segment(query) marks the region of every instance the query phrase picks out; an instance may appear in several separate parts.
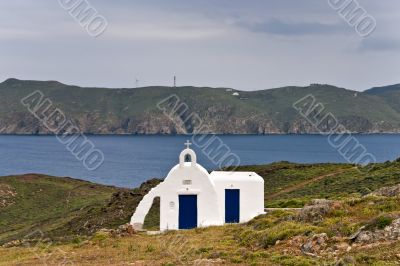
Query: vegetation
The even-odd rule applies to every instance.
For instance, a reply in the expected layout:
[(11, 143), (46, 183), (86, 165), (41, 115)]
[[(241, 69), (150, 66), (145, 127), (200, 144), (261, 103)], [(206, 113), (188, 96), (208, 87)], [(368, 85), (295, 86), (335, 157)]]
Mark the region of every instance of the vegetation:
[(365, 91), (366, 94), (377, 96), (384, 100), (387, 103), (394, 109), (397, 111), (400, 111), (400, 105), (398, 104), (400, 99), (400, 84), (395, 84), (397, 85), (393, 85), (381, 87), (376, 87), (369, 90)]
[[(37, 257), (44, 258), (48, 265), (54, 265), (64, 262), (70, 262), (80, 265), (117, 265), (135, 263), (145, 263), (149, 265), (183, 265), (201, 261), (206, 265), (210, 263), (220, 264), (257, 265), (335, 265), (340, 261), (347, 263), (346, 265), (394, 265), (398, 260), (396, 254), (400, 253), (400, 242), (383, 243), (377, 246), (356, 247), (349, 251), (339, 249), (334, 256), (325, 255), (313, 257), (303, 254), (300, 250), (300, 245), (314, 234), (325, 233), (333, 238), (327, 241), (328, 248), (337, 245), (336, 239), (349, 236), (360, 227), (369, 223), (382, 213), (389, 199), (369, 197), (363, 199), (359, 198), (342, 202), (344, 211), (339, 213), (335, 212), (328, 213), (322, 222), (316, 223), (305, 222), (293, 220), (296, 215), (295, 211), (275, 211), (259, 217), (244, 225), (232, 225), (221, 227), (214, 227), (184, 231), (173, 231), (159, 235), (148, 235), (141, 233), (122, 237), (103, 232), (99, 232), (90, 237), (63, 243), (43, 242), (30, 244), (29, 248), (21, 247), (0, 248), (1, 265), (32, 265), (40, 262)], [(400, 214), (400, 198), (395, 198), (396, 204), (389, 214)]]
[(0, 244), (11, 240), (33, 237), (38, 235), (30, 236), (33, 231), (38, 230), (48, 238), (60, 240), (71, 240), (77, 236), (90, 235), (102, 228), (115, 228), (129, 221), (133, 210), (149, 189), (157, 184), (159, 180), (151, 180), (145, 183), (139, 188), (131, 190), (99, 185), (84, 181), (67, 178), (58, 178), (41, 175), (28, 174), (30, 175), (0, 177), (0, 194), (6, 194), (12, 188), (14, 195), (7, 206), (0, 208)]
[[(286, 87), (268, 90), (250, 91), (239, 91), (239, 96), (232, 95), (235, 90), (219, 88), (179, 87), (150, 87), (126, 89), (86, 88), (66, 85), (55, 81), (23, 81), (15, 79), (9, 79), (0, 84), (0, 128), (4, 128), (3, 133), (47, 134), (52, 133), (35, 119), (19, 101), (34, 91), (39, 90), (54, 103), (54, 107), (60, 108), (84, 133), (145, 134), (163, 134), (190, 133), (202, 126), (204, 131), (218, 133), (237, 133), (254, 134), (277, 133), (308, 133), (317, 131), (305, 121), (293, 107), (294, 103), (309, 94), (314, 95), (317, 101), (323, 103), (326, 109), (322, 115), (331, 112), (348, 130), (356, 132), (400, 132), (400, 111), (399, 98), (400, 92), (399, 87), (375, 89), (362, 93), (327, 85), (313, 85), (305, 87)], [(174, 116), (174, 123), (157, 108), (157, 103), (172, 95), (177, 95), (181, 102), (191, 107), (189, 111)], [(189, 113), (196, 113), (203, 121), (202, 125)], [(173, 107), (169, 106), (167, 111), (172, 111)], [(330, 131), (328, 126), (324, 131)], [(177, 103), (172, 100), (171, 105)]]
[[(255, 265), (334, 265), (340, 262), (344, 265), (391, 265), (398, 261), (400, 252), (400, 242), (395, 241), (373, 245), (349, 247), (351, 236), (361, 229), (373, 231), (383, 229), (400, 216), (400, 196), (388, 197), (367, 195), (370, 191), (400, 183), (400, 162), (391, 162), (376, 164), (367, 171), (348, 164), (298, 164), (281, 162), (268, 165), (244, 166), (237, 170), (255, 171), (265, 178), (265, 207), (302, 207), (313, 199), (320, 198), (334, 199), (335, 206), (322, 214), (321, 219), (311, 220), (303, 219), (298, 210), (286, 209), (272, 211), (256, 218), (246, 224), (206, 228), (153, 235), (142, 233), (127, 235), (115, 234), (102, 228), (115, 229), (128, 221), (139, 201), (160, 180), (150, 180), (137, 189), (131, 190), (92, 184), (84, 181), (38, 175), (0, 177), (0, 242), (7, 245), (0, 249), (0, 265), (26, 265), (39, 264), (42, 258), (49, 265), (71, 262), (81, 265), (91, 265), (143, 263), (151, 265), (179, 265), (197, 262), (220, 264)], [(317, 234), (327, 234), (326, 249), (333, 251), (311, 256), (302, 251), (302, 245)], [(150, 230), (157, 229), (159, 203), (156, 199), (145, 223)], [(10, 241), (24, 239), (29, 242), (17, 242), (9, 247)], [(28, 241), (31, 237), (37, 239), (32, 242)], [(40, 231), (39, 235), (30, 235)]]
[(350, 196), (361, 196), (367, 194), (384, 186), (389, 186), (400, 183), (400, 162), (390, 162), (377, 164), (372, 167), (365, 169), (349, 164), (297, 164), (286, 162), (281, 162), (268, 165), (256, 166), (243, 166), (236, 169), (239, 171), (254, 171), (264, 177), (265, 183), (265, 207), (290, 207), (294, 208), (303, 206), (311, 200), (316, 198), (337, 199), (346, 198)]

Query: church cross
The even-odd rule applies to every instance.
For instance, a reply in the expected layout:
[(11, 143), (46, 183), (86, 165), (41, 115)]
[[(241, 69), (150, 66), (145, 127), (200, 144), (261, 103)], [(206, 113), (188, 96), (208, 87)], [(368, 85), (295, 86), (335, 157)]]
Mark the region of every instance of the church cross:
[(190, 150), (190, 145), (191, 145), (193, 144), (189, 142), (191, 141), (187, 140), (187, 142), (185, 144), (188, 150), (189, 148)]

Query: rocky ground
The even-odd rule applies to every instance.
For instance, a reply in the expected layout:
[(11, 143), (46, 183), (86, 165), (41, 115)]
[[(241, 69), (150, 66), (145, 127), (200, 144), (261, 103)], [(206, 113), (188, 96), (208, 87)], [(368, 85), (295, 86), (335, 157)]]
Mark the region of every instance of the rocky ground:
[[(246, 224), (191, 230), (184, 232), (171, 232), (159, 234), (136, 232), (128, 225), (122, 225), (115, 229), (102, 228), (96, 231), (92, 237), (80, 237), (69, 243), (55, 243), (48, 239), (15, 240), (4, 244), (0, 251), (2, 258), (15, 258), (15, 253), (22, 254), (16, 261), (4, 260), (8, 263), (22, 265), (35, 264), (37, 258), (28, 251), (34, 247), (36, 255), (45, 252), (52, 254), (50, 262), (61, 262), (67, 258), (78, 265), (101, 265), (106, 264), (117, 265), (246, 265), (400, 265), (400, 193), (394, 193), (400, 186), (394, 186), (381, 189), (363, 197), (353, 197), (341, 200), (315, 199), (299, 210), (275, 210), (261, 216)], [(47, 248), (38, 251), (37, 242), (41, 245), (50, 244)], [(66, 253), (57, 253), (61, 250)]]
[(0, 265), (206, 265), (400, 265), (400, 162), (389, 162), (375, 165), (367, 171), (356, 169), (353, 165), (331, 164), (300, 165), (282, 162), (263, 166), (243, 166), (240, 170), (253, 170), (265, 178), (267, 195), (275, 195), (267, 198), (268, 214), (260, 216), (245, 224), (222, 226), (175, 232), (156, 233), (159, 209), (158, 202), (154, 203), (145, 223), (152, 232), (136, 232), (127, 223), (136, 205), (150, 188), (158, 184), (159, 180), (151, 180), (134, 190), (114, 188), (67, 178), (58, 178), (36, 175), (17, 176), (0, 178), (0, 195), (8, 204), (0, 209)]
[(3, 208), (5, 208), (14, 203), (14, 199), (16, 195), (16, 193), (14, 189), (10, 186), (5, 184), (0, 184), (0, 210)]

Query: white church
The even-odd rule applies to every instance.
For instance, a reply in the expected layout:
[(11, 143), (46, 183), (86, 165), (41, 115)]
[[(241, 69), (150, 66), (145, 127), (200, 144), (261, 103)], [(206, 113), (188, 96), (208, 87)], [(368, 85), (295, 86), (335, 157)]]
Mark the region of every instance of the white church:
[(214, 171), (209, 174), (205, 168), (198, 164), (195, 152), (189, 148), (190, 143), (186, 142), (187, 148), (182, 151), (179, 157), (179, 164), (172, 168), (164, 181), (152, 189), (142, 200), (137, 207), (131, 219), (130, 224), (137, 230), (141, 230), (146, 216), (152, 206), (154, 198), (160, 197), (160, 231), (170, 230), (189, 229), (199, 227), (205, 227), (215, 225), (222, 225), (226, 223), (241, 223), (246, 222), (261, 214), (264, 214), (264, 181), (262, 177), (253, 172), (238, 172)]

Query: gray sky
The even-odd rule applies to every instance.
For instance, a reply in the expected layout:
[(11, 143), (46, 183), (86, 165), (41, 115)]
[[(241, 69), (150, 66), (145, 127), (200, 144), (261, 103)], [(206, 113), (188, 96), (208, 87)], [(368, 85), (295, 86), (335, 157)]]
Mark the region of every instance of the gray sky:
[(108, 27), (103, 34), (95, 38), (90, 36), (56, 0), (15, 0), (0, 2), (0, 81), (10, 77), (40, 80), (57, 80), (64, 83), (86, 86), (119, 87), (134, 87), (136, 76), (140, 81), (139, 86), (160, 85), (171, 85), (175, 74), (178, 78), (178, 85), (225, 87), (247, 90), (264, 89), (288, 85), (307, 85), (311, 83), (327, 83), (352, 89), (361, 90), (376, 86), (400, 83), (399, 67), (400, 63), (400, 0), (358, 0), (359, 4), (377, 21), (376, 30), (367, 37), (361, 37), (329, 5), (326, 0), (139, 0), (89, 0), (90, 4), (108, 21)]

